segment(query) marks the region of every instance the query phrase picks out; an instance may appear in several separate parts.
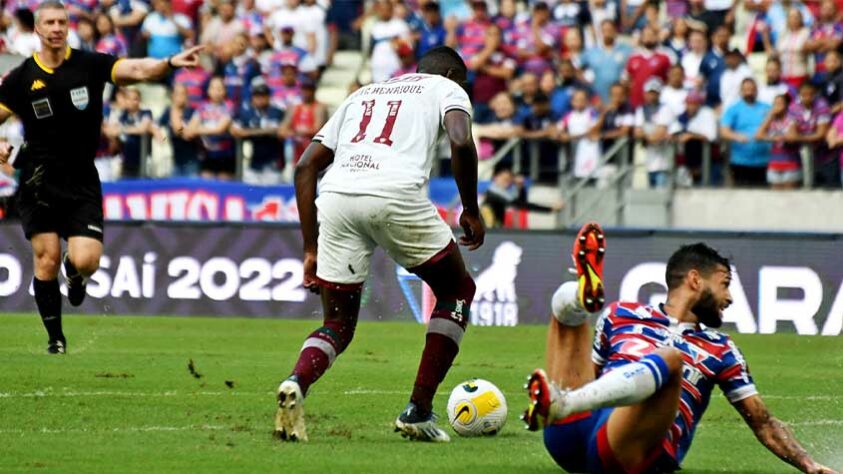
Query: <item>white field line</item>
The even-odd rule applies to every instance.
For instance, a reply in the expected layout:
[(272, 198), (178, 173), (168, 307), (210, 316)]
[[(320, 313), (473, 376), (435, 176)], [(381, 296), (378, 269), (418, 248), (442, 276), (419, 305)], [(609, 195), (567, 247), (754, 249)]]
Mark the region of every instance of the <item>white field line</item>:
[[(196, 395), (205, 396), (269, 396), (275, 393), (271, 391), (262, 392), (248, 391), (243, 391), (235, 389), (224, 391), (199, 391), (195, 392), (187, 391), (144, 392), (122, 391), (75, 391), (71, 389), (65, 389), (58, 391), (51, 388), (47, 388), (30, 392), (0, 392), (0, 399), (7, 398), (73, 397), (176, 397)], [(762, 395), (762, 399), (771, 400), (817, 401), (832, 401), (841, 398), (829, 395), (800, 396), (796, 395)], [(343, 391), (341, 395), (403, 395), (408, 394), (410, 390), (385, 390), (357, 388)], [(515, 397), (523, 394), (523, 392), (504, 391), (505, 395)], [(449, 394), (445, 391), (440, 391), (436, 396), (445, 396)], [(331, 394), (326, 392), (319, 392), (325, 394)]]
[(149, 426), (127, 427), (121, 427), (97, 429), (83, 428), (48, 428), (46, 427), (29, 430), (15, 429), (0, 429), (0, 433), (5, 434), (30, 434), (34, 433), (41, 434), (52, 434), (102, 432), (127, 433), (136, 432), (165, 432), (188, 431), (198, 430), (200, 431), (223, 430), (228, 427), (220, 425), (188, 425), (186, 426)]

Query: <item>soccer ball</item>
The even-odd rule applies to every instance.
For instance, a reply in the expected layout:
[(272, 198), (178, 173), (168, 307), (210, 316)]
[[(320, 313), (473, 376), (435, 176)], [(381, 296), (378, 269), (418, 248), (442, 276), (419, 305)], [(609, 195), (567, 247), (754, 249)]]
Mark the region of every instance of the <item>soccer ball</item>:
[(503, 427), (506, 421), (507, 413), (507, 405), (504, 395), (495, 385), (488, 381), (481, 379), (471, 379), (455, 387), (450, 395), (447, 407), (448, 419), (451, 426), (459, 435), (468, 437), (479, 436), (491, 436), (497, 434)]

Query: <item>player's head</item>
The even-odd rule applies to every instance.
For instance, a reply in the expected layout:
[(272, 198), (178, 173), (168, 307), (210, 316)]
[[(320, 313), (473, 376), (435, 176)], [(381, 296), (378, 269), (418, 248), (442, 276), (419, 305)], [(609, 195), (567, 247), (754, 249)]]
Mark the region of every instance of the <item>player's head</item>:
[(467, 68), (464, 61), (454, 49), (446, 46), (440, 46), (430, 50), (419, 60), (417, 68), (418, 73), (438, 75), (448, 78), (462, 86), (467, 88)]
[(36, 9), (34, 13), (35, 25), (35, 30), (41, 40), (42, 46), (49, 49), (57, 49), (65, 47), (68, 33), (68, 13), (63, 3), (57, 0), (45, 0)]
[(714, 249), (703, 243), (681, 246), (669, 259), (666, 271), (666, 280), (669, 292), (681, 292), (688, 297), (691, 304), (691, 310), (700, 322), (710, 327), (716, 328), (722, 325), (722, 311), (731, 304), (732, 300), (729, 288), (731, 281), (730, 261), (721, 255)]

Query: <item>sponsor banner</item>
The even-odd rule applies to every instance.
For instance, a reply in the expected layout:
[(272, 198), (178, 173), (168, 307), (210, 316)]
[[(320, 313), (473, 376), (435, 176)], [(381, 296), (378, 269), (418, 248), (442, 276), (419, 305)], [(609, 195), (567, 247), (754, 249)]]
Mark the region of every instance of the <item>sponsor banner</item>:
[[(159, 180), (128, 180), (103, 183), (104, 217), (108, 221), (142, 220), (168, 221), (255, 222), (297, 223), (298, 217), (294, 187), (290, 185), (268, 186), (257, 186), (234, 182), (225, 182), (194, 179), (163, 179)], [(452, 178), (431, 179), (429, 190), (430, 197), (445, 220), (456, 225), (458, 221), (460, 206), (458, 191)], [(487, 182), (479, 184), (481, 194), (489, 186)], [(0, 182), (0, 193), (4, 183)]]
[(129, 180), (102, 183), (104, 218), (111, 221), (129, 220), (237, 222), (298, 222), (298, 215), (293, 186), (254, 186), (236, 182), (228, 182), (193, 179), (166, 179), (162, 180)]
[[(106, 246), (100, 269), (92, 278), (82, 311), (94, 314), (195, 315), (321, 319), (319, 298), (301, 288), (301, 242), (298, 229), (292, 226), (110, 223), (106, 229)], [(839, 236), (825, 236), (609, 231), (605, 278), (609, 299), (633, 300), (654, 304), (665, 300), (664, 272), (668, 257), (681, 244), (703, 240), (733, 259), (732, 305), (726, 312), (725, 329), (745, 333), (795, 332), (806, 335), (840, 335), (843, 324), (843, 268), (837, 263), (840, 245)], [(478, 286), (471, 313), (472, 325), (514, 326), (520, 324), (544, 324), (548, 321), (550, 297), (561, 282), (574, 279), (568, 272), (573, 232), (518, 233), (500, 232), (488, 234), (486, 244), (476, 251), (463, 253)], [(364, 288), (361, 320), (402, 320), (424, 323), (435, 301), (429, 289), (415, 277), (393, 263), (382, 251), (374, 254), (370, 277)], [(18, 225), (8, 222), (0, 225), (0, 312), (36, 311), (31, 292), (31, 250)]]

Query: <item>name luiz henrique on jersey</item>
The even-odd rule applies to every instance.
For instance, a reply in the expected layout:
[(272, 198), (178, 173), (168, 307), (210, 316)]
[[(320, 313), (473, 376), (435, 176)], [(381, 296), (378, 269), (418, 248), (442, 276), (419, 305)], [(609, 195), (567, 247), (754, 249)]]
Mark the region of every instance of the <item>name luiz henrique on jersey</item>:
[(113, 71), (118, 58), (107, 54), (87, 52), (67, 47), (63, 64), (54, 69), (45, 66), (38, 57), (37, 53), (9, 72), (0, 85), (0, 108), (17, 115), (23, 123), (26, 142), (16, 163), (17, 168), (32, 163), (45, 163), (73, 174), (83, 174), (87, 171), (95, 171), (93, 162), (99, 142), (103, 111), (103, 90), (106, 82), (114, 82)]
[(438, 145), (444, 133), (444, 115), (451, 110), (460, 110), (471, 115), (471, 104), (467, 93), (456, 83), (442, 76), (425, 74), (407, 74), (382, 83), (372, 84), (362, 88), (344, 101), (328, 122), (313, 139), (334, 151), (334, 161), (320, 183), (320, 192), (377, 196), (387, 198), (417, 198), (428, 180), (433, 161), (437, 156)]

